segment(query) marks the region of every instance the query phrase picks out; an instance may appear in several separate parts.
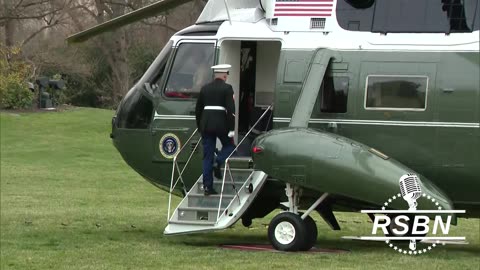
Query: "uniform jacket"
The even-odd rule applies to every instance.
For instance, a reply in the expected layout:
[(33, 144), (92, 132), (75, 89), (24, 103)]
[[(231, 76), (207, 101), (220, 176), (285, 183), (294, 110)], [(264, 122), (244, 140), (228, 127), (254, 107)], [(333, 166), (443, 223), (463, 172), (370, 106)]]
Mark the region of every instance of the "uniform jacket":
[[(235, 126), (235, 115), (234, 92), (232, 86), (220, 79), (216, 79), (202, 87), (196, 104), (196, 118), (197, 126), (201, 133), (208, 132), (214, 132), (218, 134), (227, 133), (234, 130)], [(204, 110), (205, 106), (220, 106), (225, 108), (227, 110)]]

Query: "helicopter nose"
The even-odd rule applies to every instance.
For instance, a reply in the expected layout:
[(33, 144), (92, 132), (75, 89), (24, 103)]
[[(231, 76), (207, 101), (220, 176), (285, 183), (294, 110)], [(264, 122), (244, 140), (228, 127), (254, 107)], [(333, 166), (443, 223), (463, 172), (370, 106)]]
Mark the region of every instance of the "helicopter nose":
[(112, 117), (111, 126), (111, 130), (112, 130), (110, 134), (110, 139), (114, 139), (115, 135), (114, 137), (114, 133), (116, 122), (116, 116), (114, 116)]
[(127, 94), (119, 106), (116, 113), (111, 122), (112, 130), (110, 136), (115, 147), (121, 155), (125, 162), (148, 181), (161, 188), (169, 187), (170, 181), (168, 175), (172, 163), (156, 163), (152, 160), (154, 149), (152, 146), (152, 141), (151, 124), (154, 112), (153, 103), (148, 97), (146, 97), (140, 87), (133, 87)]

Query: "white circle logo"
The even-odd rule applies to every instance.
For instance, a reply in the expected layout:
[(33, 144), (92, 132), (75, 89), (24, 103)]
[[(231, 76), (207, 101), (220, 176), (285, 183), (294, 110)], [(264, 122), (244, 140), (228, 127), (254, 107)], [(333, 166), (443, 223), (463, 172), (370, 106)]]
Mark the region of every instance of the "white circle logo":
[[(416, 174), (408, 173), (399, 178), (400, 193), (389, 198), (385, 201), (380, 210), (362, 210), (361, 213), (366, 213), (373, 216), (373, 221), (372, 236), (359, 237), (364, 240), (379, 240), (384, 241), (393, 250), (405, 255), (417, 255), (425, 253), (431, 250), (440, 244), (445, 245), (445, 241), (454, 240), (465, 240), (465, 237), (454, 237), (448, 236), (452, 218), (457, 213), (465, 213), (465, 210), (444, 210), (439, 199), (422, 191), (420, 178)], [(408, 203), (408, 210), (398, 210), (398, 203), (395, 204), (396, 208), (390, 207), (400, 197)], [(417, 200), (429, 203), (432, 207), (427, 207), (423, 206), (421, 210), (417, 210)], [(424, 247), (417, 247), (417, 243), (424, 245)], [(443, 205), (450, 206), (444, 200)], [(385, 236), (376, 236), (381, 233)], [(425, 236), (428, 234), (432, 236)]]
[[(393, 250), (405, 255), (417, 255), (425, 253), (428, 251), (432, 250), (434, 248), (439, 244), (445, 245), (445, 242), (440, 243), (440, 240), (436, 240), (435, 243), (429, 245), (422, 249), (418, 249), (416, 245), (417, 244), (417, 240), (410, 240), (410, 247), (414, 243), (415, 247), (413, 251), (411, 247), (408, 248), (411, 250), (407, 250), (406, 248), (401, 248), (401, 246), (398, 246), (395, 241), (392, 241), (387, 239), (385, 242), (389, 247), (393, 249)], [(383, 205), (382, 210), (386, 210), (389, 204), (394, 202), (397, 198), (402, 198), (402, 194), (398, 193), (387, 200)], [(434, 198), (430, 196), (423, 192), (422, 197), (426, 198), (430, 201), (435, 205), (436, 205), (438, 210), (442, 210), (442, 208), (439, 204)]]

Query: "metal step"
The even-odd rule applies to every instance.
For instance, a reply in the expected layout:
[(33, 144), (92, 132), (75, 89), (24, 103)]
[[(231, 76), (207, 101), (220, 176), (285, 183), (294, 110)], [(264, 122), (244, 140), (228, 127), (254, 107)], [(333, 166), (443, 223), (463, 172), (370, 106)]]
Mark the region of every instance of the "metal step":
[[(235, 195), (235, 191), (232, 185), (231, 181), (226, 181), (224, 187), (224, 194), (233, 195)], [(220, 193), (221, 191), (222, 185), (222, 181), (220, 180), (214, 180), (213, 186), (216, 191)], [(204, 191), (203, 186), (204, 185), (200, 184), (196, 186), (196, 194), (203, 194)], [(243, 181), (241, 182), (234, 182), (235, 184), (235, 188), (236, 188), (238, 192), (239, 190), (242, 186), (244, 182)]]
[(233, 156), (228, 160), (232, 161), (247, 162), (252, 162), (253, 160), (251, 156)]
[(171, 220), (170, 219), (169, 224), (173, 224), (190, 225), (206, 225), (211, 226), (215, 225), (215, 222), (209, 221), (183, 221), (175, 220)]
[(235, 157), (230, 157), (229, 162), (230, 160), (230, 168), (239, 168), (252, 169), (253, 167), (253, 160), (251, 156), (241, 156), (237, 157), (233, 156)]
[[(244, 183), (248, 178), (252, 172), (254, 170), (250, 169), (245, 169), (231, 168), (232, 177), (235, 182), (239, 182)], [(225, 183), (231, 183), (231, 179), (229, 173), (227, 172), (226, 174)], [(218, 179), (214, 178), (214, 181), (222, 181), (222, 179)], [(221, 169), (222, 176), (223, 178), (224, 170), (224, 169)]]
[[(190, 207), (186, 208), (179, 208), (177, 211), (177, 220), (180, 221), (211, 221), (215, 222), (217, 220), (218, 212), (218, 208), (211, 208), (193, 207)], [(226, 208), (223, 208), (219, 210), (221, 215), (225, 209)]]
[[(267, 176), (264, 172), (247, 169), (235, 169), (232, 173), (238, 177), (240, 174), (244, 177), (238, 185), (238, 194), (225, 194), (229, 191), (233, 191), (233, 189), (227, 190), (232, 185), (229, 178), (225, 183), (225, 189), (222, 197), (220, 217), (218, 217), (218, 210), (221, 194), (205, 196), (201, 191), (202, 179), (201, 175), (199, 179), (179, 205), (169, 220), (168, 224), (164, 232), (165, 235), (169, 235), (193, 233), (212, 231), (228, 228), (238, 220), (250, 205), (262, 187), (266, 180)], [(253, 190), (249, 191), (245, 187), (251, 182)], [(221, 185), (222, 181), (214, 181), (215, 186)], [(244, 182), (248, 179), (251, 173), (251, 178), (248, 182)], [(217, 188), (217, 192), (221, 190), (221, 187)]]
[[(202, 194), (189, 194), (187, 200), (188, 198), (188, 207), (195, 207), (214, 208), (219, 206), (220, 196), (221, 195), (212, 195), (206, 196)], [(226, 208), (230, 202), (234, 197), (234, 195), (230, 195), (224, 194), (222, 198), (222, 202), (221, 206), (222, 208)]]

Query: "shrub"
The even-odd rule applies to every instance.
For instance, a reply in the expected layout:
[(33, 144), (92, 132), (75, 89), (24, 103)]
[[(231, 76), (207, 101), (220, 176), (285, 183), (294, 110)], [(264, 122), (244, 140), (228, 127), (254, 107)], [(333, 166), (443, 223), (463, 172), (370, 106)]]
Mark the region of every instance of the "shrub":
[(27, 85), (23, 82), (17, 80), (11, 77), (5, 78), (0, 78), (0, 105), (2, 109), (16, 109), (31, 108), (34, 97), (34, 93), (29, 90)]
[(29, 65), (22, 61), (14, 59), (20, 54), (20, 50), (17, 48), (8, 48), (1, 46), (0, 49), (0, 108), (5, 109), (19, 109), (31, 107), (34, 98), (34, 94), (28, 88), (27, 82)]

